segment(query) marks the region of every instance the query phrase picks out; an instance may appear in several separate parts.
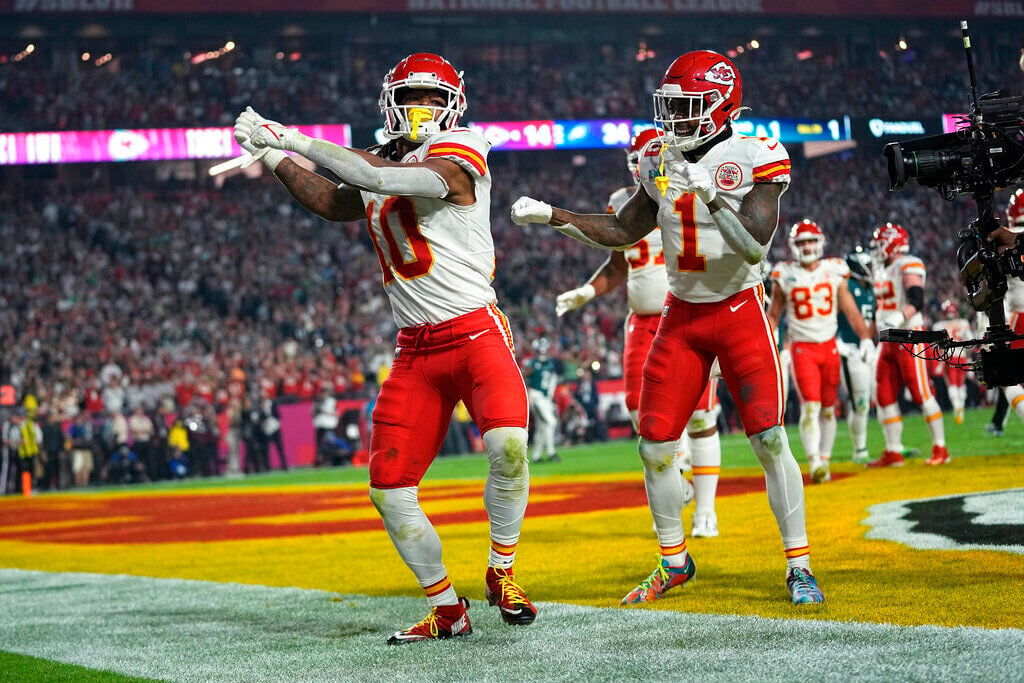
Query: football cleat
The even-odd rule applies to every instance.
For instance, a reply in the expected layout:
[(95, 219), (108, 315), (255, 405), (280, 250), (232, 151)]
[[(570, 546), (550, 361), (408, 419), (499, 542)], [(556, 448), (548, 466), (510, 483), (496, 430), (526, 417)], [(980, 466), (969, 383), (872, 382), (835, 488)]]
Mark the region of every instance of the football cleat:
[(890, 467), (901, 466), (904, 464), (904, 459), (901, 453), (893, 451), (885, 450), (879, 459), (866, 463), (866, 467), (871, 468)]
[(998, 437), (1002, 437), (1004, 433), (1002, 428), (992, 423), (985, 424), (985, 431), (993, 436)]
[(946, 447), (935, 445), (932, 450), (932, 456), (925, 461), (925, 464), (931, 466), (936, 466), (946, 464), (950, 462), (951, 458)]
[(461, 596), (458, 604), (432, 607), (430, 613), (422, 620), (410, 628), (395, 633), (386, 641), (390, 645), (399, 645), (427, 640), (442, 639), (470, 635), (472, 631), (467, 612), (469, 601)]
[(821, 457), (811, 457), (809, 463), (809, 473), (811, 478), (814, 483), (823, 483), (831, 480), (831, 476), (829, 466), (829, 461)]
[(692, 557), (688, 553), (686, 562), (683, 567), (670, 567), (664, 558), (661, 559), (659, 565), (652, 574), (645, 579), (634, 589), (622, 599), (621, 604), (625, 605), (638, 604), (655, 601), (671, 588), (685, 583), (695, 575), (695, 565)]
[(964, 421), (965, 413), (964, 408), (957, 408), (955, 412), (955, 423), (958, 425), (962, 425)]
[(869, 452), (867, 448), (861, 449), (856, 449), (852, 457), (852, 462), (859, 464), (866, 464), (870, 459)]
[(793, 604), (808, 604), (823, 603), (825, 598), (818, 586), (814, 575), (807, 569), (799, 567), (793, 567), (789, 572), (787, 579), (787, 586), (791, 594)]
[(486, 595), (489, 605), (498, 607), (502, 618), (509, 625), (530, 625), (537, 616), (537, 608), (529, 601), (524, 590), (515, 582), (512, 570), (498, 567), (489, 567), (486, 574)]
[(693, 518), (693, 523), (691, 533), (691, 537), (702, 538), (711, 538), (719, 536), (716, 513), (713, 511), (695, 511)]

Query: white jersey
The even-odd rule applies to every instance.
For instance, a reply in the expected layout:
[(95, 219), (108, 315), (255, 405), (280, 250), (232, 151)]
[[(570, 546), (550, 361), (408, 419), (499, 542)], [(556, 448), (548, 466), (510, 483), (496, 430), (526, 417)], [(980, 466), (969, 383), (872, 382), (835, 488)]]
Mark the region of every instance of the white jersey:
[(369, 232), (383, 271), (383, 283), (390, 300), (396, 324), (400, 327), (439, 323), (484, 307), (497, 300), (491, 284), (495, 266), (494, 249), (490, 228), (490, 195), (492, 180), (486, 161), (490, 145), (478, 134), (462, 127), (434, 135), (402, 158), (402, 163), (416, 163), (428, 158), (442, 158), (455, 162), (473, 178), (476, 202), (469, 206), (458, 206), (438, 198), (392, 196), (360, 190), (367, 211)]
[(1005, 306), (1008, 320), (1010, 315), (1024, 313), (1024, 281), (1016, 277), (1007, 277), (1007, 291), (1004, 297)]
[[(661, 314), (668, 290), (668, 276), (664, 267), (665, 261), (660, 227), (656, 229), (623, 252), (628, 266), (627, 279), (627, 294), (628, 304), (631, 312), (638, 315), (656, 315)], [(615, 213), (637, 188), (621, 188), (611, 195), (608, 202), (608, 213)]]
[[(887, 315), (893, 312), (902, 310), (907, 304), (907, 296), (903, 281), (904, 274), (919, 275), (922, 279), (923, 288), (926, 276), (926, 269), (922, 261), (918, 257), (906, 254), (900, 256), (887, 266), (882, 266), (875, 274), (874, 288), (876, 299), (876, 318), (879, 322), (880, 326), (884, 326)], [(920, 310), (900, 327), (904, 329), (923, 329), (923, 317)]]
[(962, 318), (954, 318), (956, 319), (938, 321), (933, 324), (932, 329), (935, 331), (945, 331), (953, 341), (963, 341), (972, 337), (972, 328), (969, 322)]
[(835, 338), (838, 330), (838, 302), (839, 290), (850, 273), (849, 268), (843, 260), (835, 258), (822, 258), (812, 271), (797, 263), (788, 260), (776, 264), (771, 273), (771, 280), (784, 294), (786, 303), (787, 335), (789, 340), (797, 342), (825, 342)]
[[(639, 176), (645, 190), (658, 204), (658, 224), (662, 227), (669, 286), (674, 296), (688, 302), (716, 302), (762, 283), (759, 264), (750, 265), (726, 243), (706, 206), (692, 193), (683, 193), (677, 179), (671, 178), (664, 197), (654, 180), (661, 174), (662, 140), (654, 139), (642, 150), (639, 165)], [(714, 146), (698, 163), (706, 168), (716, 184), (718, 196), (730, 207), (738, 211), (745, 196), (758, 183), (778, 183), (787, 188), (790, 178), (790, 161), (783, 144), (772, 138), (743, 136), (736, 133)], [(680, 154), (667, 150), (665, 154)]]

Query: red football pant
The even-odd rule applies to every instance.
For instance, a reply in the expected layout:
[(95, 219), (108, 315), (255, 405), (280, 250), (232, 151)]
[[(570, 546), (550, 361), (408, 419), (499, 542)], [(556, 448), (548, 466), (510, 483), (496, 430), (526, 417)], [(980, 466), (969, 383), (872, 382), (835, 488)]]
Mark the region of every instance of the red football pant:
[(669, 441), (678, 437), (705, 391), (713, 359), (718, 357), (724, 379), (736, 402), (747, 436), (752, 435), (782, 424), (782, 385), (781, 367), (772, 332), (763, 307), (763, 287), (757, 286), (738, 293), (720, 302), (708, 303), (686, 303), (669, 294), (665, 312), (644, 367), (639, 409), (639, 430), (642, 437), (654, 441)]
[[(896, 403), (904, 384), (909, 390), (914, 402), (920, 405), (935, 394), (926, 369), (926, 361), (922, 358), (916, 357), (901, 344), (891, 343), (882, 343), (876, 370), (877, 398), (878, 406), (888, 406)], [(919, 355), (923, 353), (923, 345), (913, 345), (913, 352)]]
[(527, 396), (521, 373), (515, 360), (510, 327), (504, 315), (494, 304), (436, 325), (418, 326), (399, 330), (393, 365), (379, 392), (372, 417), (369, 472), (371, 487), (381, 489), (417, 486), (438, 452), (448, 430), (454, 406), (462, 399), (482, 435), (494, 427), (526, 427), (528, 412)]
[[(631, 411), (638, 409), (642, 382), (643, 368), (658, 329), (662, 316), (657, 314), (643, 315), (631, 313), (626, 322), (626, 333), (624, 349), (624, 379), (626, 396), (625, 401), (627, 409)], [(716, 379), (707, 383), (695, 409), (711, 411), (718, 405)]]
[(795, 386), (801, 403), (818, 402), (824, 407), (832, 407), (836, 404), (841, 368), (841, 361), (835, 341), (835, 339), (824, 342), (793, 342), (791, 346), (792, 370)]

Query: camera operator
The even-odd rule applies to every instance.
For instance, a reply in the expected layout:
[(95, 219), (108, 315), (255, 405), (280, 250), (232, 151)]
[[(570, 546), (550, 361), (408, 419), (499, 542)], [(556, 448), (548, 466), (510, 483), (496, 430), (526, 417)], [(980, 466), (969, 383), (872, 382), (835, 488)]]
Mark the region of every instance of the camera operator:
[[(908, 388), (914, 402), (920, 406), (933, 440), (932, 456), (925, 463), (929, 465), (943, 465), (951, 459), (945, 444), (943, 416), (926, 370), (923, 345), (915, 343), (909, 351), (903, 344), (882, 344), (876, 369), (878, 416), (882, 424), (885, 441), (885, 450), (880, 458), (868, 464), (869, 468), (903, 465), (902, 420), (898, 399), (904, 386)], [(880, 265), (874, 283), (877, 305), (876, 319), (880, 330), (891, 329), (922, 330), (926, 268), (920, 259), (909, 254), (909, 235), (903, 227), (889, 222), (875, 231), (872, 241), (873, 256)]]

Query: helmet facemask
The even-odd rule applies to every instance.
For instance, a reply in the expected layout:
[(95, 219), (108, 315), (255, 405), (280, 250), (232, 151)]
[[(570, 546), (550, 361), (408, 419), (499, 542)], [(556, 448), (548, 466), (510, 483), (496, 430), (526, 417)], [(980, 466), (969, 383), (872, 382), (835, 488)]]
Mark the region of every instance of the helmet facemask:
[[(727, 102), (732, 88), (724, 95), (716, 89), (711, 89), (701, 92), (684, 92), (678, 84), (667, 83), (653, 93), (655, 117), (653, 122), (663, 130), (668, 144), (684, 151), (692, 151), (719, 132), (720, 128), (712, 116)], [(738, 109), (729, 119), (739, 114)]]
[[(459, 119), (466, 109), (466, 101), (461, 82), (461, 72), (459, 72), (460, 82), (458, 88), (445, 82), (433, 73), (411, 73), (404, 79), (386, 82), (381, 92), (379, 103), (381, 111), (385, 119), (384, 133), (389, 139), (403, 138), (415, 142), (423, 142), (433, 135), (457, 126)], [(423, 104), (400, 104), (407, 89), (432, 90), (439, 92), (446, 100), (446, 104), (442, 106)]]
[[(797, 240), (791, 240), (790, 245), (793, 258), (798, 261), (801, 265), (808, 265), (821, 259), (824, 251), (824, 238), (820, 236), (803, 236)], [(813, 248), (809, 250), (804, 249), (809, 244), (813, 244)]]

